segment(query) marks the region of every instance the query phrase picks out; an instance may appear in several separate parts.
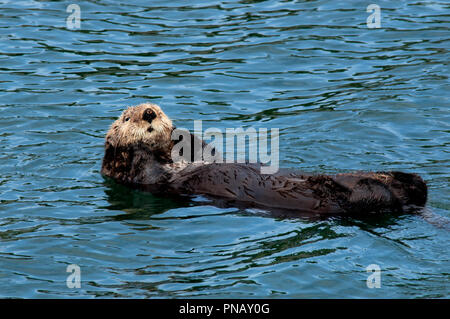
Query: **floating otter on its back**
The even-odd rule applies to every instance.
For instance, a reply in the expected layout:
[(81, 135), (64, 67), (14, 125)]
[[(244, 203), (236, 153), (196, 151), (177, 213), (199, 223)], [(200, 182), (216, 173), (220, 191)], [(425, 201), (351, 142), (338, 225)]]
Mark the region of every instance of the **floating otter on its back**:
[(111, 126), (106, 136), (104, 157), (101, 170), (102, 174), (124, 184), (158, 193), (165, 193), (195, 195), (204, 195), (225, 200), (232, 205), (243, 205), (249, 207), (271, 208), (308, 213), (327, 214), (361, 214), (373, 212), (405, 212), (409, 207), (424, 206), (427, 199), (427, 187), (424, 181), (416, 174), (397, 172), (363, 172), (332, 175), (314, 175), (281, 168), (276, 174), (261, 174), (259, 164), (219, 163), (172, 161), (171, 153), (176, 142), (172, 140), (172, 132), (175, 128), (170, 120), (157, 105), (148, 103), (128, 108)]

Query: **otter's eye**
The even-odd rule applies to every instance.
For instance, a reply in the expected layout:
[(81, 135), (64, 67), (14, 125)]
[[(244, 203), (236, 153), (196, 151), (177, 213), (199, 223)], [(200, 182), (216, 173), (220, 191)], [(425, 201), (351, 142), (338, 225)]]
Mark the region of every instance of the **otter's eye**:
[(149, 123), (153, 122), (151, 121), (156, 118), (156, 114), (153, 110), (149, 109), (146, 109), (144, 112), (143, 116), (143, 120), (148, 121)]
[(129, 121), (130, 119), (130, 117), (125, 118), (125, 121)]

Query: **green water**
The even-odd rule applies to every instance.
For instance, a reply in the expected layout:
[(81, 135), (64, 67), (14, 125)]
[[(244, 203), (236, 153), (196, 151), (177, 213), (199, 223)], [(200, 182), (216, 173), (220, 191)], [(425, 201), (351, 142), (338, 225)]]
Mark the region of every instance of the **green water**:
[[(0, 297), (39, 298), (73, 298), (114, 297), (133, 298), (190, 297), (255, 298), (449, 298), (449, 229), (442, 226), (450, 217), (450, 177), (449, 28), (449, 3), (444, 1), (376, 1), (381, 8), (381, 29), (369, 29), (366, 24), (368, 1), (138, 1), (122, 2), (109, 0), (75, 1), (81, 7), (81, 28), (72, 30), (66, 27), (68, 1), (0, 1)], [(356, 170), (397, 170), (420, 173), (429, 185), (428, 217), (423, 215), (384, 216), (360, 220), (340, 218), (317, 221), (294, 218), (281, 220), (265, 212), (200, 205), (198, 201), (182, 201), (134, 191), (104, 180), (100, 174), (104, 136), (109, 126), (125, 107), (149, 101), (159, 104), (179, 127), (193, 128), (193, 119), (202, 119), (204, 128), (266, 127), (280, 129), (280, 165), (307, 171), (329, 173)], [(368, 289), (366, 266), (377, 263), (381, 268), (381, 288)], [(67, 288), (67, 265), (76, 264), (81, 268), (81, 288)]]

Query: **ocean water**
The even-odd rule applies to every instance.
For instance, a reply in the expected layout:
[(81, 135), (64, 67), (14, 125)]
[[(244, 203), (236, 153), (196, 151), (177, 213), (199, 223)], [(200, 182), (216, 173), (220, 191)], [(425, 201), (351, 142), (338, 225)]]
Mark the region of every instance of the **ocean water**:
[[(366, 20), (372, 12), (365, 11), (370, 1), (277, 1), (273, 0), (183, 1), (134, 0), (129, 2), (108, 0), (76, 1), (81, 12), (80, 28), (71, 29), (69, 1), (0, 1), (0, 297), (33, 298), (369, 298), (448, 298), (450, 273), (449, 248), (450, 191), (449, 8), (448, 1), (372, 1), (381, 8), (380, 28), (369, 28)], [(201, 205), (198, 200), (177, 200), (132, 190), (104, 179), (100, 174), (104, 136), (109, 126), (125, 107), (148, 101), (159, 104), (179, 127), (193, 128), (193, 119), (203, 120), (203, 128), (280, 128), (280, 165), (311, 172), (331, 173), (358, 170), (397, 170), (419, 173), (429, 184), (429, 202), (425, 213), (398, 216), (389, 214), (362, 219), (340, 218), (309, 220), (302, 218), (281, 219), (266, 212)], [(367, 267), (373, 263), (380, 267), (381, 288), (367, 288)], [(69, 288), (67, 266), (74, 264), (80, 268), (81, 288)]]

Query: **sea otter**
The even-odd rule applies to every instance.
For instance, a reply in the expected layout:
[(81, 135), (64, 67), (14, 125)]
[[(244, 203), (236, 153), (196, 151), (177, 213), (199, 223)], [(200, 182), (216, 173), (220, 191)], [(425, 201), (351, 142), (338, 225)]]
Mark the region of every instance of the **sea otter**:
[[(111, 178), (120, 183), (157, 193), (200, 195), (224, 200), (232, 205), (287, 210), (294, 212), (314, 214), (361, 214), (385, 212), (403, 213), (412, 207), (424, 206), (427, 199), (427, 185), (417, 174), (398, 172), (367, 172), (345, 173), (333, 175), (317, 175), (304, 173), (289, 169), (280, 169), (276, 174), (261, 174), (259, 164), (231, 163), (212, 163), (204, 161), (173, 161), (171, 153), (177, 141), (172, 140), (172, 133), (175, 128), (172, 122), (157, 104), (145, 103), (126, 109), (122, 114), (111, 126), (106, 136), (104, 157), (101, 171), (103, 175)], [(197, 137), (191, 136), (193, 140)]]

